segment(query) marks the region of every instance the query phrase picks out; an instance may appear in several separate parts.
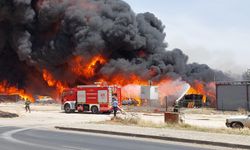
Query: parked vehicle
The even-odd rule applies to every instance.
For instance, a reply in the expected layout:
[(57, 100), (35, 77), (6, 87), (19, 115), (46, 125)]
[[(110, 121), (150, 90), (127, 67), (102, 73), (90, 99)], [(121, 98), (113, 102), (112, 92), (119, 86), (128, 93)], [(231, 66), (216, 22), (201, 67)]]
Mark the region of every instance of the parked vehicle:
[(131, 98), (127, 99), (122, 100), (122, 105), (132, 105), (136, 106), (140, 103), (136, 100)]
[(93, 113), (105, 112), (109, 112), (112, 111), (112, 96), (114, 93), (117, 97), (119, 107), (121, 104), (121, 88), (117, 86), (112, 86), (92, 85), (83, 85), (73, 88), (66, 89), (62, 92), (61, 101), (62, 106), (61, 109), (63, 110), (67, 113), (74, 112), (77, 110), (79, 112), (87, 111), (91, 111)]
[(246, 116), (237, 116), (231, 117), (227, 119), (226, 120), (226, 125), (227, 127), (236, 128), (241, 128), (246, 127), (250, 128), (250, 115)]
[(35, 96), (38, 98), (35, 98), (35, 103), (46, 104), (52, 104), (57, 102), (51, 97), (49, 96)]

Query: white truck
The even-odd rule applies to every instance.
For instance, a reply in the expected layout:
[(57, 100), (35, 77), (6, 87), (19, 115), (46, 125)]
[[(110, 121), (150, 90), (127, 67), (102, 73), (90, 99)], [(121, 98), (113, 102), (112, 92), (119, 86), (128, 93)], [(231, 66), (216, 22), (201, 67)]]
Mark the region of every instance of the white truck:
[(250, 128), (250, 115), (246, 115), (248, 116), (237, 116), (231, 117), (227, 119), (226, 120), (226, 125), (227, 127), (236, 128), (242, 128), (246, 127)]

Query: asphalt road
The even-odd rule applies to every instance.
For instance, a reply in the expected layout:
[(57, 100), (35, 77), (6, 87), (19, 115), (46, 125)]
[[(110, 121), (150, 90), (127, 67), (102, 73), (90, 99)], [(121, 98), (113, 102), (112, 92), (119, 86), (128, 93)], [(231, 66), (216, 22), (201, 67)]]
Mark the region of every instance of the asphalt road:
[(133, 137), (127, 138), (120, 137), (116, 136), (109, 136), (94, 134), (90, 134), (86, 133), (80, 134), (72, 132), (64, 132), (45, 130), (40, 130), (28, 128), (23, 128), (0, 126), (0, 149), (3, 150), (206, 150), (209, 148), (204, 148), (204, 146), (197, 145), (193, 145), (175, 142), (169, 142), (157, 141), (150, 139), (138, 139)]

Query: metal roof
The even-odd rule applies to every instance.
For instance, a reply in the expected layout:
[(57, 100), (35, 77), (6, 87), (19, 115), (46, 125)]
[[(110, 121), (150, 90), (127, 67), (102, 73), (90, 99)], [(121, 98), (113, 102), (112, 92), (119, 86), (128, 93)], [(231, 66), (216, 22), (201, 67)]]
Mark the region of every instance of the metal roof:
[(250, 81), (216, 81), (216, 85), (250, 85)]

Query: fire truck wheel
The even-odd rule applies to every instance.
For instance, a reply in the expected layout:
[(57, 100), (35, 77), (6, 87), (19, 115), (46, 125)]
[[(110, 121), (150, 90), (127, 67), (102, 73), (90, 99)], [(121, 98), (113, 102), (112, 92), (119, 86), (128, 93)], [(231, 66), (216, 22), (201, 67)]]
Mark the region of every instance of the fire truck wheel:
[(64, 106), (64, 109), (66, 113), (70, 113), (71, 111), (70, 106), (71, 105), (67, 104)]
[(93, 106), (91, 107), (91, 111), (93, 114), (97, 114), (99, 111), (98, 112), (98, 107), (97, 106)]

